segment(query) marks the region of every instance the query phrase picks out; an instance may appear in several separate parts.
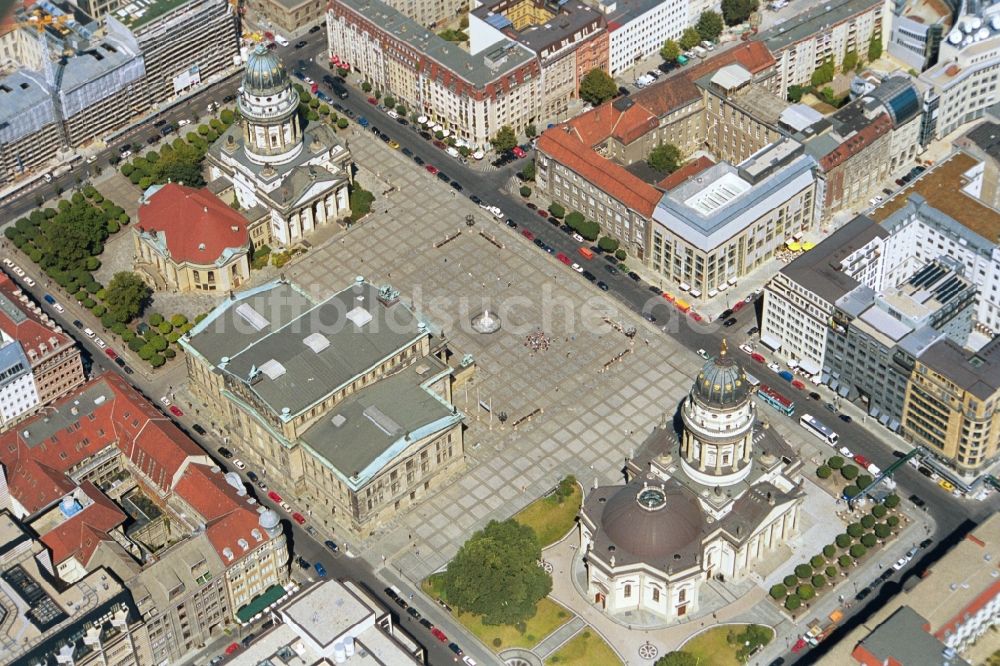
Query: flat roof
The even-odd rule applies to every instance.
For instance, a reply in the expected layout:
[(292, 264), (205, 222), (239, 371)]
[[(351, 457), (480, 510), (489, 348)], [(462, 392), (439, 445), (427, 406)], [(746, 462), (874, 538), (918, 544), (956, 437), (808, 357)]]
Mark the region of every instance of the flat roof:
[(974, 352), (963, 348), (950, 339), (941, 340), (930, 347), (920, 357), (920, 362), (981, 400), (988, 400), (1000, 390), (1000, 337), (995, 337), (978, 351)]
[(54, 106), (51, 97), (51, 91), (40, 74), (22, 69), (0, 79), (0, 139), (13, 140), (20, 137), (8, 137), (5, 125), (9, 123), (18, 124), (16, 120), (26, 114), (30, 117), (41, 116), (35, 121), (38, 128), (55, 121)]
[(906, 206), (911, 194), (918, 194), (931, 206), (989, 242), (994, 243), (1000, 236), (1000, 212), (962, 190), (970, 181), (964, 174), (977, 165), (979, 160), (963, 152), (958, 151), (938, 162), (929, 170), (897, 192), (885, 202), (869, 214), (876, 222), (883, 222), (894, 213)]
[(426, 385), (451, 370), (433, 356), (427, 356), (397, 374), (382, 379), (351, 394), (298, 437), (302, 442), (339, 472), (349, 484), (359, 486), (379, 470), (400, 451), (414, 442), (450, 427), (463, 419), (461, 415)]
[(771, 52), (775, 53), (797, 42), (819, 35), (831, 27), (857, 15), (883, 4), (882, 0), (842, 0), (819, 4), (757, 35), (755, 40), (764, 42)]
[(451, 73), (478, 88), (482, 88), (533, 59), (536, 55), (527, 48), (510, 39), (500, 40), (473, 56), (455, 44), (445, 40), (410, 18), (380, 0), (334, 0), (339, 4), (362, 16), (396, 38), (440, 64)]
[(653, 212), (654, 221), (704, 251), (712, 250), (813, 182), (814, 161), (810, 156), (799, 155), (785, 165), (753, 184), (739, 177), (737, 167), (724, 162), (715, 165), (664, 194)]
[(374, 611), (353, 594), (340, 582), (333, 580), (327, 580), (297, 596), (287, 605), (279, 611), (312, 638), (321, 648), (329, 646), (346, 633), (374, 616)]
[[(130, 45), (124, 43), (120, 40), (107, 37), (105, 39), (88, 49), (68, 58), (64, 67), (60, 90), (62, 92), (70, 92), (79, 87), (104, 76), (113, 71), (139, 58), (136, 52)], [(124, 87), (128, 82), (120, 80), (117, 87)]]
[(129, 28), (137, 28), (156, 19), (181, 6), (190, 2), (199, 2), (203, 0), (133, 0), (111, 13)]
[(782, 268), (780, 272), (829, 303), (833, 303), (852, 290), (860, 283), (842, 270), (841, 262), (876, 238), (885, 238), (889, 236), (888, 232), (869, 218), (864, 216), (857, 216), (812, 249), (804, 253)]
[(945, 660), (942, 654), (946, 648), (942, 642), (923, 629), (927, 620), (908, 606), (902, 606), (885, 621), (864, 638), (859, 645), (884, 663), (912, 666), (940, 666), (944, 664), (959, 666), (967, 662), (959, 657)]
[[(512, 24), (498, 29), (508, 37), (526, 46), (537, 54), (551, 47), (556, 46), (553, 54), (562, 50), (561, 43), (565, 42), (567, 46), (585, 41), (582, 35), (578, 36), (579, 32), (596, 21), (600, 23), (599, 28), (592, 33), (587, 38), (604, 28), (603, 15), (593, 8), (576, 0), (564, 0), (560, 2), (552, 2), (545, 0), (496, 0), (491, 3), (485, 3), (472, 10), (473, 15), (491, 25), (495, 17), (504, 18), (504, 10), (526, 4), (530, 4), (551, 13), (551, 17), (539, 24), (530, 24), (519, 30), (515, 29)], [(510, 23), (508, 18), (502, 25)]]

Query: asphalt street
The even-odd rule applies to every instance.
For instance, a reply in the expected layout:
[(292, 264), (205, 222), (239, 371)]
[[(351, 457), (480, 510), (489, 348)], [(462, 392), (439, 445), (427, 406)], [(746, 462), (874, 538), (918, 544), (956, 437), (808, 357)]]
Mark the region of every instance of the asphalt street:
[[(459, 194), (443, 182), (439, 187), (441, 197), (474, 195), (502, 209), (503, 215), (556, 251), (563, 252), (607, 284), (611, 294), (634, 311), (655, 318), (639, 331), (639, 337), (660, 333), (670, 335), (692, 352), (702, 348), (714, 354), (724, 337), (737, 344), (749, 338), (747, 330), (758, 324), (759, 302), (736, 313), (737, 323), (729, 329), (713, 322), (699, 323), (679, 312), (656, 292), (620, 273), (611, 275), (600, 257), (587, 261), (577, 251), (581, 244), (523, 204), (519, 196), (509, 194), (504, 187), (526, 160), (520, 160), (498, 170), (464, 165), (422, 138), (413, 127), (401, 125), (367, 102), (365, 93), (351, 88), (349, 98), (333, 100), (358, 116), (363, 116), (384, 133), (424, 161), (444, 171), (464, 188)], [(902, 466), (894, 476), (901, 497), (917, 494), (927, 502), (926, 509), (937, 526), (932, 536), (938, 544), (962, 537), (971, 522), (977, 522), (996, 509), (995, 493), (986, 503), (956, 498), (908, 466)], [(754, 375), (798, 402), (798, 412), (825, 413), (828, 424), (834, 424), (842, 443), (884, 469), (895, 460), (892, 447), (856, 420), (851, 423), (839, 422), (819, 404), (811, 405), (806, 392), (799, 392), (766, 367), (746, 359)], [(382, 591), (386, 584), (369, 563), (344, 556), (335, 556), (322, 543), (324, 536), (311, 537), (305, 530), (288, 519), (293, 571), (300, 571), (294, 560), (300, 556), (311, 563), (322, 561), (331, 577), (352, 579), (369, 586), (398, 618), (400, 610)], [(68, 304), (65, 316), (55, 312), (43, 299), (45, 282), (38, 269), (22, 257), (16, 262), (39, 284), (28, 289), (20, 279), (12, 275), (69, 334), (73, 335), (93, 360), (94, 372), (123, 372), (71, 323), (75, 315), (99, 332), (101, 324), (83, 310), (73, 316), (75, 303)], [(67, 189), (89, 177), (92, 166), (105, 166), (109, 157), (118, 152), (118, 143), (102, 152), (94, 165), (87, 165), (0, 207), (0, 214), (5, 225), (35, 206), (36, 196), (54, 197), (57, 185)], [(224, 96), (234, 93), (238, 81), (234, 78), (203, 91), (150, 121), (122, 142), (140, 142), (157, 131), (151, 123), (160, 116), (172, 121), (191, 116), (195, 109), (202, 113), (209, 100), (222, 102)], [(322, 39), (315, 34), (306, 48), (297, 51), (290, 47), (280, 51), (289, 69), (298, 69), (297, 60), (306, 60), (304, 71), (329, 93), (321, 78), (330, 71), (311, 60), (322, 48)], [(457, 659), (447, 646), (431, 638), (429, 633), (402, 613), (401, 625), (426, 647), (430, 664), (454, 663)], [(450, 636), (462, 636), (448, 614), (432, 604), (417, 608)], [(139, 372), (125, 377), (155, 402), (162, 388)], [(873, 595), (863, 604), (858, 602), (848, 613), (847, 623), (865, 618), (881, 601), (881, 595)], [(214, 455), (220, 442), (212, 436), (201, 437), (190, 429), (191, 414), (179, 420), (192, 437)], [(467, 640), (463, 647), (480, 663), (492, 663), (496, 658), (476, 643)], [(903, 572), (902, 576), (923, 566), (919, 557)], [(263, 493), (259, 493), (261, 502), (282, 512)], [(579, 289), (597, 289), (581, 276)], [(832, 397), (825, 388), (820, 388), (824, 402)]]

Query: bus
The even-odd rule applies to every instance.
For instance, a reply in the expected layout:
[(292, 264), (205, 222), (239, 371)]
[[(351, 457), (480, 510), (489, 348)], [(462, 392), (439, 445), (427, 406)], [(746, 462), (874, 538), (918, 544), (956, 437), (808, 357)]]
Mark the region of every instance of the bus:
[(793, 416), (795, 407), (794, 402), (770, 387), (764, 384), (760, 384), (757, 389), (757, 396), (780, 412), (788, 416)]
[(822, 439), (832, 446), (837, 444), (839, 437), (837, 433), (814, 417), (808, 414), (805, 414), (801, 416), (799, 421), (801, 425), (813, 434)]

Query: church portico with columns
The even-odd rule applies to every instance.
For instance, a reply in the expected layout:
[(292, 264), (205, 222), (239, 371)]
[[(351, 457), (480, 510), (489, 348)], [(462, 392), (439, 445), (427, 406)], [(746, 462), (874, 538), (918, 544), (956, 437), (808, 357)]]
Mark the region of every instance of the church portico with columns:
[(240, 121), (228, 128), (210, 148), (206, 156), (210, 181), (222, 180), (230, 186), (241, 209), (264, 212), (267, 234), (261, 240), (275, 247), (293, 246), (306, 238), (317, 228), (337, 223), (350, 216), (349, 193), (352, 160), (349, 150), (339, 139), (334, 129), (322, 122), (311, 122), (303, 129), (298, 113), (300, 98), (277, 55), (258, 45), (248, 58), (243, 80), (237, 99)]
[(588, 492), (581, 509), (579, 531), (588, 600), (613, 617), (635, 612), (666, 622), (680, 621), (701, 607), (701, 588), (710, 578), (720, 582), (747, 580), (756, 565), (764, 563), (800, 532), (800, 509), (804, 496), (801, 475), (802, 464), (789, 445), (760, 419), (744, 371), (723, 345), (719, 355), (705, 363), (676, 414), (666, 414), (625, 467), (625, 485), (597, 487)]

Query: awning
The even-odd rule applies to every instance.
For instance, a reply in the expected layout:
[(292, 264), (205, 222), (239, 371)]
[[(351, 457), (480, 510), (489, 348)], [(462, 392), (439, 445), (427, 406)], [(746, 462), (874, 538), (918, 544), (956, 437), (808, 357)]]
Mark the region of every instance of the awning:
[(807, 374), (814, 375), (820, 372), (821, 368), (818, 362), (811, 359), (804, 358), (799, 361), (799, 367)]
[(836, 390), (839, 386), (839, 380), (833, 378), (829, 384), (830, 389), (836, 391)]
[(286, 591), (281, 585), (273, 585), (246, 605), (240, 608), (236, 613), (238, 618), (243, 622), (247, 622), (256, 615), (266, 609), (286, 595)]
[(473, 153), (473, 155), (474, 159), (478, 160), (482, 160), (484, 157), (484, 153), (481, 151), (477, 151)]
[(790, 242), (786, 242), (786, 246), (790, 251), (795, 252), (801, 251), (802, 248), (800, 243), (796, 241), (792, 241)]
[(421, 124), (426, 124), (428, 120), (427, 116), (421, 115), (417, 117), (417, 122)]
[(810, 241), (806, 241), (801, 244), (802, 251), (808, 251), (814, 248), (816, 244), (814, 242)]
[(690, 285), (684, 282), (681, 282), (679, 286), (680, 290), (682, 291), (686, 291), (690, 290)]
[(879, 418), (879, 423), (883, 425), (883, 426), (887, 425), (887, 424), (889, 420), (889, 415), (887, 414), (882, 414)]
[(891, 419), (888, 426), (890, 430), (894, 431), (894, 432), (898, 430), (900, 423), (897, 419), (893, 418), (894, 419)]
[(767, 347), (773, 351), (778, 351), (781, 347), (781, 341), (773, 336), (769, 334), (762, 334), (760, 337), (760, 343)]
[(846, 384), (840, 386), (837, 392), (841, 397), (846, 397), (850, 391), (851, 386)]
[(826, 384), (830, 381), (830, 376), (828, 372), (824, 372), (821, 377), (821, 382), (822, 384)]
[(877, 418), (880, 413), (880, 409), (877, 405), (873, 405), (868, 414), (874, 418)]

